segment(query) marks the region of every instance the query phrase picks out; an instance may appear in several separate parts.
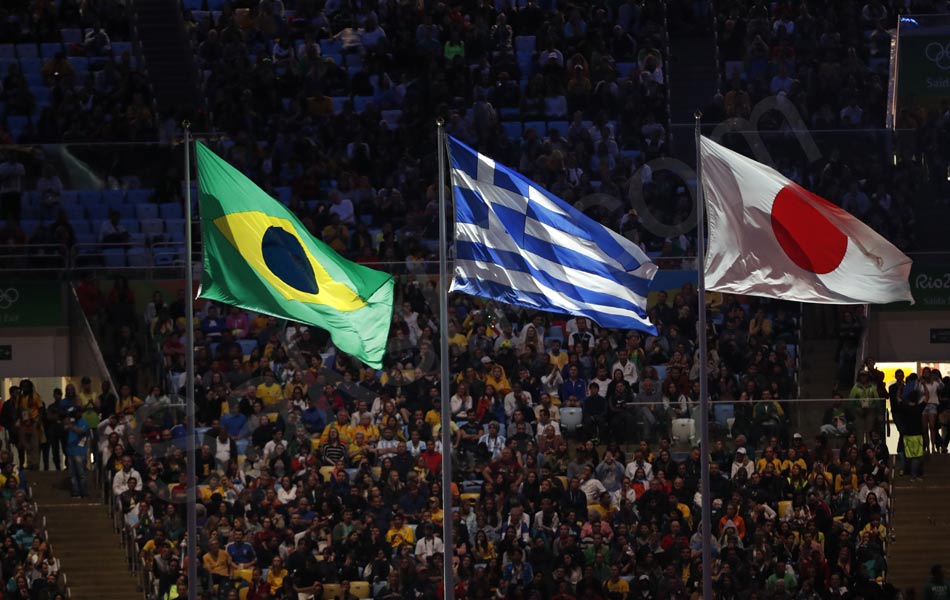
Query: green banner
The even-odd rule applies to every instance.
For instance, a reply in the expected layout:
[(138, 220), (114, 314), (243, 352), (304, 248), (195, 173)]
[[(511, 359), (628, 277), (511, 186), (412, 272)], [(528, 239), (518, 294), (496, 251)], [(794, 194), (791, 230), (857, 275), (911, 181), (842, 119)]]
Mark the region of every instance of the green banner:
[(950, 34), (943, 30), (922, 32), (902, 33), (899, 41), (897, 78), (898, 114), (910, 111), (923, 110), (928, 113), (941, 110), (942, 105), (950, 98)]
[(914, 306), (901, 302), (874, 306), (874, 310), (893, 311), (908, 311), (947, 310), (950, 306), (950, 267), (945, 268), (925, 267), (919, 268), (915, 266), (911, 269), (910, 282), (910, 288), (915, 301)]
[(0, 328), (58, 327), (66, 324), (62, 283), (54, 282), (9, 282), (0, 282)]

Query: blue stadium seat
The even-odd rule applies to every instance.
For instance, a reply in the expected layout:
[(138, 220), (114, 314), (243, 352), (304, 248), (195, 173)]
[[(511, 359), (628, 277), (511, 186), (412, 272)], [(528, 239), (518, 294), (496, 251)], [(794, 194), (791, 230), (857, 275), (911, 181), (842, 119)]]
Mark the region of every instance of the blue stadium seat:
[(366, 108), (369, 103), (373, 101), (372, 97), (354, 96), (353, 101), (354, 111), (360, 115)]
[(47, 42), (40, 44), (40, 56), (45, 59), (49, 59), (54, 57), (58, 53), (63, 51), (62, 45), (58, 42)]
[(220, 10), (224, 7), (228, 0), (207, 0), (207, 6), (208, 10)]
[(159, 205), (159, 213), (162, 218), (167, 220), (178, 219), (183, 219), (183, 209), (181, 205), (177, 203), (164, 203)]
[(729, 419), (735, 418), (735, 411), (734, 404), (726, 402), (713, 402), (713, 407), (715, 422), (725, 426)]
[(658, 381), (662, 382), (665, 378), (667, 367), (664, 365), (656, 365), (655, 368), (657, 372)]
[(125, 227), (130, 233), (139, 233), (140, 229), (140, 224), (138, 220), (133, 218), (121, 218), (121, 225)]
[(547, 129), (549, 130), (553, 129), (558, 131), (562, 137), (566, 137), (570, 126), (568, 121), (551, 121), (547, 123)]
[(111, 205), (108, 207), (110, 211), (114, 211), (118, 212), (122, 220), (130, 220), (135, 218), (135, 214), (134, 207), (124, 204), (120, 204), (116, 205)]
[(159, 215), (158, 205), (150, 203), (139, 203), (134, 205), (136, 216), (139, 220), (146, 219), (157, 219)]
[(121, 57), (124, 52), (128, 52), (133, 55), (133, 47), (131, 42), (115, 42), (115, 41), (111, 43), (112, 50), (115, 57)]
[(328, 54), (342, 54), (342, 42), (339, 40), (334, 40), (326, 39), (320, 41), (321, 53), (324, 56)]
[(6, 58), (0, 57), (0, 75), (5, 76), (9, 73), (10, 69), (13, 65), (18, 65), (18, 60), (14, 58)]
[(278, 187), (274, 189), (277, 194), (278, 199), (283, 205), (288, 205), (292, 198), (292, 189), (289, 187)]
[(141, 219), (141, 229), (142, 233), (149, 237), (154, 238), (163, 235), (165, 231), (165, 224), (163, 220), (156, 218)]
[(29, 125), (29, 117), (17, 115), (8, 115), (6, 118), (7, 127), (13, 136), (15, 138), (19, 138), (19, 134)]
[(88, 218), (99, 224), (100, 224), (108, 218), (109, 209), (108, 205), (102, 204), (86, 205), (85, 208)]
[(82, 205), (76, 204), (66, 204), (61, 207), (66, 213), (71, 223), (75, 226), (77, 221), (85, 219), (85, 211)]
[(333, 110), (334, 114), (340, 114), (343, 110), (347, 101), (349, 101), (349, 97), (332, 97), (332, 102)]
[(27, 236), (31, 235), (36, 231), (39, 226), (40, 222), (34, 219), (23, 219), (20, 224), (23, 231)]
[(34, 43), (21, 43), (16, 45), (16, 56), (21, 59), (28, 58), (26, 59), (32, 58), (34, 59), (39, 58), (38, 46)]
[(141, 189), (134, 189), (128, 190), (126, 198), (128, 203), (133, 205), (139, 203), (148, 202), (154, 192), (155, 191), (149, 188), (145, 188)]
[(77, 231), (75, 233), (76, 243), (85, 245), (97, 243), (97, 233), (85, 232), (81, 232)]
[(100, 190), (81, 190), (77, 192), (78, 203), (86, 205), (98, 204), (102, 202), (102, 196)]
[(15, 47), (13, 44), (0, 44), (0, 58), (5, 59), (16, 59)]
[(629, 77), (632, 72), (638, 67), (637, 63), (616, 63), (616, 69), (618, 74), (621, 78), (625, 78)]
[(40, 75), (43, 63), (43, 59), (39, 58), (20, 58), (19, 63), (21, 70), (25, 76), (33, 74)]
[(89, 60), (85, 57), (69, 57), (68, 59), (74, 70), (78, 78), (83, 78), (89, 73)]
[(503, 130), (508, 138), (512, 140), (517, 140), (521, 138), (522, 134), (522, 124), (518, 121), (503, 121), (502, 126)]
[(185, 10), (190, 10), (192, 11), (201, 10), (202, 6), (202, 0), (184, 0), (183, 5)]
[(101, 191), (102, 201), (109, 205), (118, 204), (123, 204), (125, 201), (125, 191), (121, 189), (109, 189)]
[(150, 258), (144, 247), (135, 247), (127, 250), (126, 256), (127, 256), (128, 265), (132, 267), (145, 267), (150, 266)]
[(83, 34), (81, 29), (77, 28), (65, 28), (61, 30), (61, 41), (65, 44), (81, 44), (83, 41)]
[(126, 254), (124, 249), (109, 248), (102, 251), (104, 262), (106, 267), (115, 268), (126, 266)]
[(257, 348), (258, 345), (256, 340), (251, 340), (243, 339), (238, 341), (238, 343), (242, 349), (242, 353), (246, 356), (250, 355), (253, 350)]
[(185, 222), (184, 218), (165, 218), (165, 230), (168, 235), (173, 238), (177, 235), (180, 239), (184, 240)]
[(70, 224), (77, 235), (80, 233), (93, 233), (95, 230), (95, 224), (81, 216), (74, 218), (70, 217)]
[(518, 54), (535, 52), (536, 48), (536, 36), (516, 36), (514, 40), (515, 49)]
[(523, 123), (523, 130), (533, 129), (540, 136), (546, 135), (546, 126), (545, 122), (537, 121), (529, 121)]

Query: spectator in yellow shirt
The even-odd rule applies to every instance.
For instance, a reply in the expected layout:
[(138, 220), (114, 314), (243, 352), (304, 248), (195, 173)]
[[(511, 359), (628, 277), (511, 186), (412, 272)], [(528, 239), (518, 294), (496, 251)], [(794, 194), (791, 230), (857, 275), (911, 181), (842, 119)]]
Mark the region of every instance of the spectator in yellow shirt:
[(610, 577), (606, 583), (606, 589), (608, 597), (612, 599), (623, 600), (627, 600), (630, 591), (628, 582), (624, 579), (620, 578), (620, 571), (618, 565), (614, 564), (610, 566)]
[(267, 582), (270, 587), (271, 594), (277, 594), (283, 585), (284, 578), (287, 576), (288, 572), (283, 566), (282, 560), (279, 556), (275, 556), (272, 561), (267, 577)]
[(782, 469), (782, 463), (775, 455), (775, 451), (771, 446), (764, 449), (764, 455), (756, 461), (756, 472), (760, 473), (764, 473), (767, 464), (773, 464), (776, 473), (780, 473)]
[(283, 396), (283, 392), (280, 386), (276, 381), (275, 376), (272, 370), (269, 369), (264, 372), (264, 382), (258, 385), (256, 389), (256, 395), (262, 402), (265, 408), (276, 406), (281, 400)]
[(204, 568), (210, 572), (212, 577), (212, 582), (218, 584), (227, 583), (232, 574), (234, 566), (233, 562), (229, 554), (221, 548), (219, 540), (212, 538), (209, 544), (209, 551), (204, 554), (202, 561)]
[(320, 445), (324, 444), (328, 441), (331, 429), (337, 430), (341, 442), (348, 445), (355, 439), (355, 433), (354, 429), (350, 423), (350, 417), (349, 412), (345, 409), (340, 409), (337, 413), (337, 420), (326, 427), (323, 431), (320, 438)]
[(432, 408), (428, 410), (425, 416), (425, 423), (432, 429), (441, 424), (441, 400), (437, 398), (432, 401)]
[(408, 544), (413, 547), (415, 543), (414, 531), (409, 526), (405, 524), (403, 516), (398, 513), (393, 516), (390, 529), (386, 532), (385, 540), (395, 549), (404, 544)]

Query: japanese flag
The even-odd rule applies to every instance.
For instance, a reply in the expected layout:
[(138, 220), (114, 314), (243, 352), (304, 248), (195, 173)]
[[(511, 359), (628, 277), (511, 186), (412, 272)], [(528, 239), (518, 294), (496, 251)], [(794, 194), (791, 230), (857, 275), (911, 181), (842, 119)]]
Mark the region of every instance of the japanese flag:
[(708, 218), (708, 247), (704, 268), (707, 290), (804, 302), (837, 304), (913, 302), (908, 281), (912, 261), (889, 242), (849, 213), (791, 181), (776, 171), (703, 137), (701, 141), (702, 181)]

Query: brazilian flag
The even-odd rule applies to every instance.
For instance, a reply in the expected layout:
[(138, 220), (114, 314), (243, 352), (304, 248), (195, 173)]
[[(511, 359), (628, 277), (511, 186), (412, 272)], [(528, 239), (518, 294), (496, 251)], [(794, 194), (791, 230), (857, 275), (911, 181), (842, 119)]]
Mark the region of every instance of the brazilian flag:
[(374, 368), (381, 368), (392, 316), (394, 280), (391, 276), (344, 259), (331, 248), (311, 234), (291, 212), (201, 143), (196, 143), (199, 176), (201, 228), (204, 249), (203, 272), (199, 297), (327, 329), (338, 349), (360, 359)]

